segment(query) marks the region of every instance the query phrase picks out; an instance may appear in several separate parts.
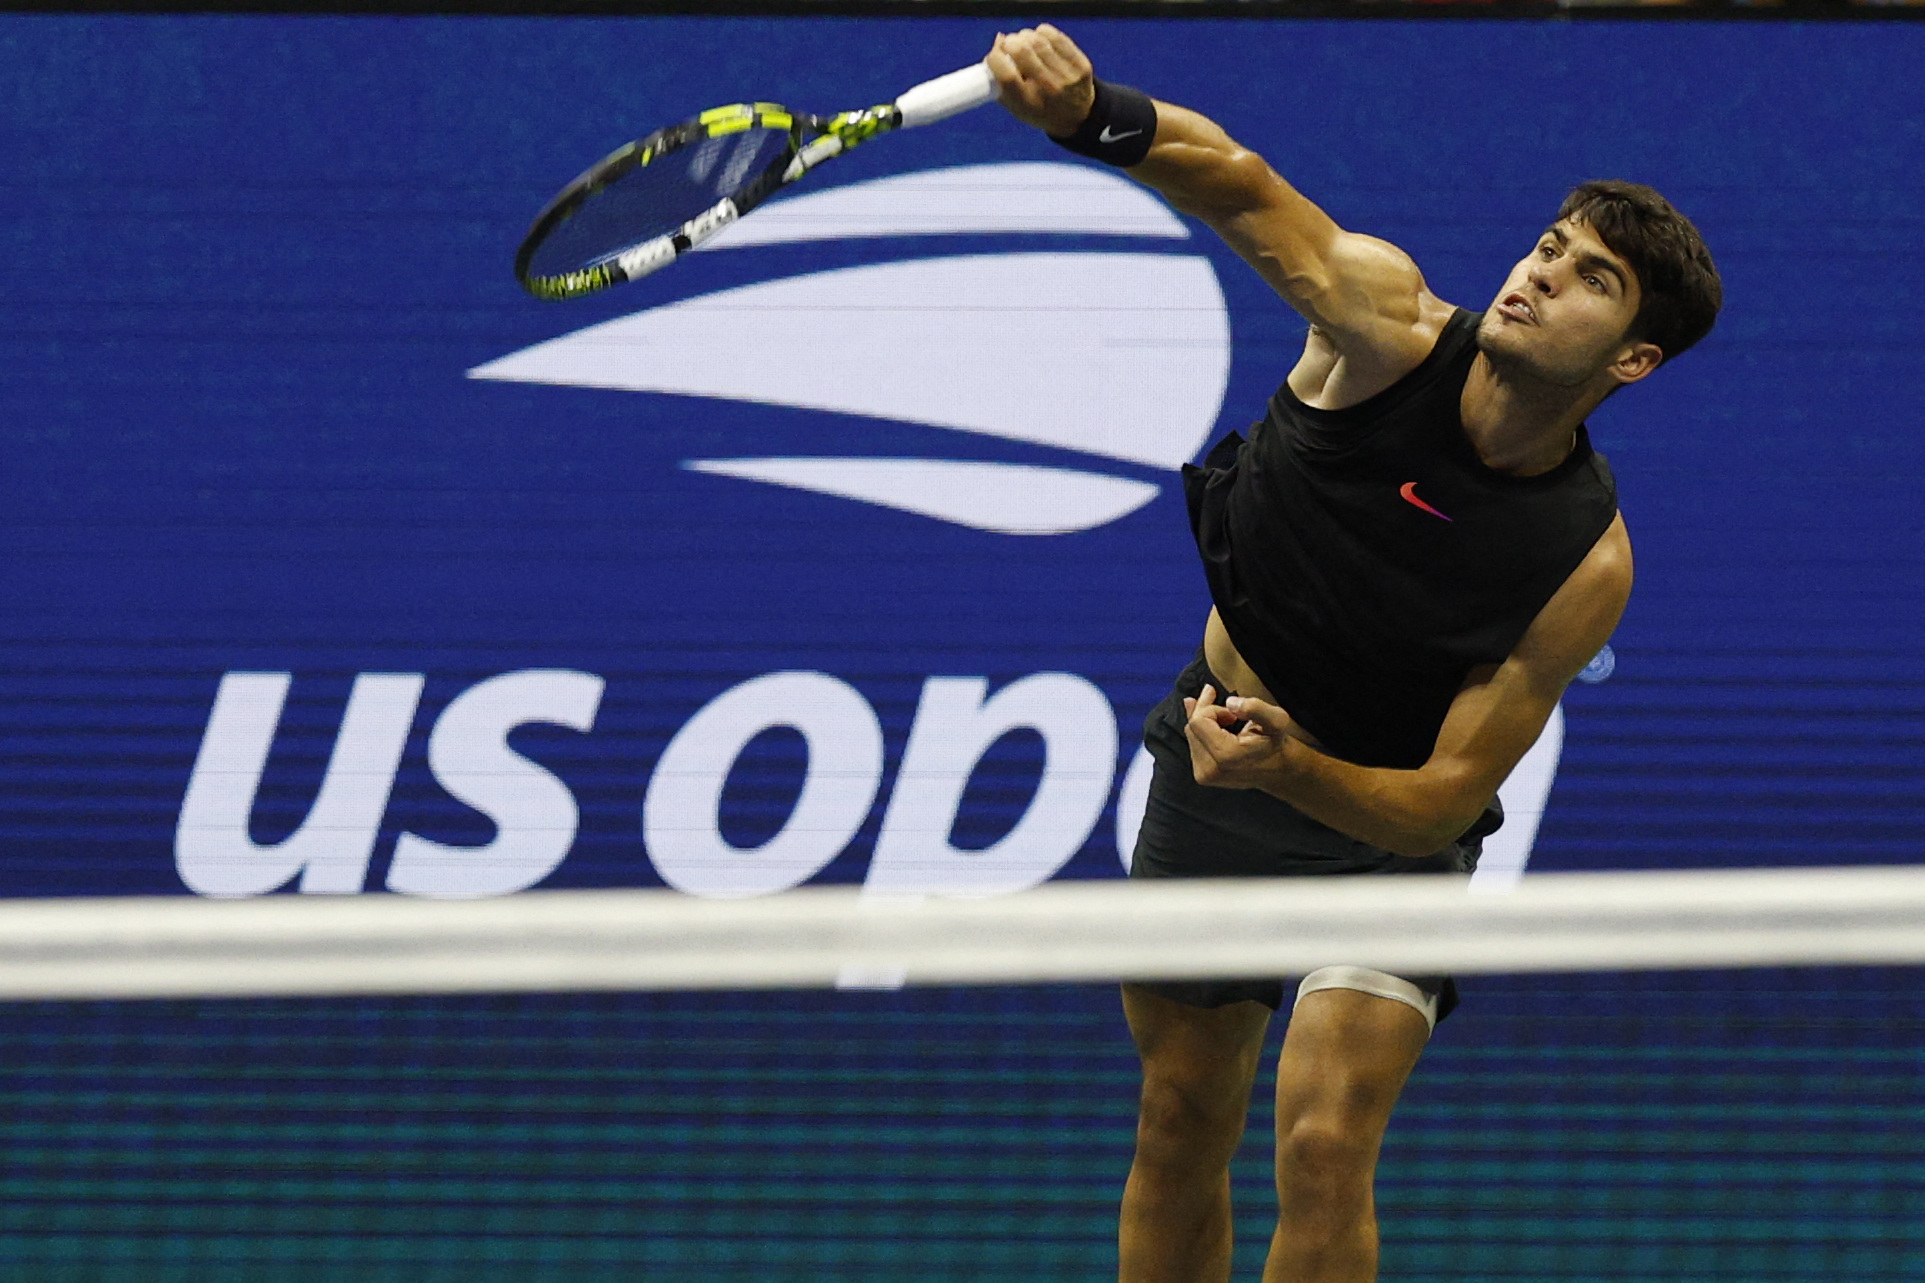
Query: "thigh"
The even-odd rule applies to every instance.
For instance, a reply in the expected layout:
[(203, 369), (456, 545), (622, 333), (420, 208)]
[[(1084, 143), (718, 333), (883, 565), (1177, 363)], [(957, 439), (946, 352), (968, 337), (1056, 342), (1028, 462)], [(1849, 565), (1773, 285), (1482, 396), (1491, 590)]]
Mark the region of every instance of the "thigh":
[(1256, 1001), (1238, 1001), (1215, 1007), (1192, 1006), (1132, 984), (1123, 985), (1123, 1006), (1144, 1070), (1146, 1094), (1159, 1088), (1180, 1093), (1192, 1107), (1204, 1112), (1240, 1113), (1245, 1112), (1271, 1010)]
[(1294, 1126), (1323, 1126), (1362, 1138), (1380, 1139), (1399, 1095), (1431, 1033), (1424, 1015), (1405, 1003), (1352, 989), (1329, 989), (1305, 994), (1292, 1014), (1279, 1061), (1277, 1091), (1279, 1138)]

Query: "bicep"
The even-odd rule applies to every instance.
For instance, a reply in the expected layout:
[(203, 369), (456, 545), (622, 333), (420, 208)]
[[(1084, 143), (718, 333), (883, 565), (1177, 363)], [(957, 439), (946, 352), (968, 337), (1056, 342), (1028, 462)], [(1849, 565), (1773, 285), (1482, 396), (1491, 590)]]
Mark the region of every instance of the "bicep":
[(1276, 210), (1256, 210), (1218, 229), (1224, 240), (1272, 286), (1299, 314), (1325, 334), (1343, 355), (1353, 357), (1371, 352), (1420, 360), (1436, 337), (1433, 329), (1425, 329), (1436, 309), (1420, 270), (1404, 250), (1377, 238), (1332, 227), (1331, 234), (1315, 242), (1288, 227), (1291, 218)]
[(1259, 155), (1237, 144), (1218, 125), (1197, 113), (1159, 102), (1156, 144), (1144, 161), (1128, 172), (1158, 191), (1176, 207), (1208, 224), (1296, 310), (1346, 350), (1363, 344), (1399, 352), (1406, 348), (1429, 350), (1419, 333), (1428, 313), (1424, 277), (1406, 253), (1384, 241), (1344, 230), (1323, 209), (1297, 191)]

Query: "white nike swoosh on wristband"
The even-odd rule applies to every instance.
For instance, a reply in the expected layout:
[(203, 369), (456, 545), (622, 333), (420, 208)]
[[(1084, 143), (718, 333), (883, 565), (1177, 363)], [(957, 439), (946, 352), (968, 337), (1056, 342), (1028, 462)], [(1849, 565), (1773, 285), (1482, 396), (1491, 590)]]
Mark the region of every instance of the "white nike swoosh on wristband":
[(1098, 136), (1098, 142), (1105, 144), (1114, 143), (1143, 133), (1142, 128), (1122, 133), (1112, 133), (1111, 127), (1105, 126)]

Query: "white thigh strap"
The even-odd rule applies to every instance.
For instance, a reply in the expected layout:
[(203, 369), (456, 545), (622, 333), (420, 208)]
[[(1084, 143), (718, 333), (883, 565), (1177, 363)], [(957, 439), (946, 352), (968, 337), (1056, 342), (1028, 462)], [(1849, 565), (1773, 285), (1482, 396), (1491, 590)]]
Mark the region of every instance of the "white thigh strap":
[(1320, 968), (1305, 977), (1298, 989), (1297, 1001), (1301, 1002), (1305, 995), (1319, 990), (1344, 989), (1363, 992), (1409, 1005), (1423, 1015), (1430, 1030), (1434, 1031), (1437, 1019), (1438, 998), (1427, 994), (1410, 981), (1371, 968), (1339, 965)]

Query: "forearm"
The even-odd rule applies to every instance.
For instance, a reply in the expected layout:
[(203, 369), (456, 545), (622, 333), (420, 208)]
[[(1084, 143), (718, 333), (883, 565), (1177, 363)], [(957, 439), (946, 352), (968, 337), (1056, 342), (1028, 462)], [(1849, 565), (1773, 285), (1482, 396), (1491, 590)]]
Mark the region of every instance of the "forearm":
[(1428, 856), (1451, 843), (1475, 822), (1488, 800), (1469, 780), (1436, 764), (1413, 770), (1364, 767), (1335, 758), (1286, 736), (1266, 773), (1261, 789), (1340, 832), (1403, 856)]
[(1158, 100), (1156, 104), (1156, 133), (1145, 159), (1124, 172), (1155, 190), (1179, 210), (1210, 223), (1229, 222), (1276, 199), (1284, 190), (1296, 195), (1261, 156), (1241, 146), (1215, 122), (1195, 111)]
[(1428, 353), (1442, 320), (1426, 329), (1423, 278), (1406, 254), (1380, 241), (1344, 232), (1327, 214), (1278, 175), (1262, 157), (1242, 146), (1204, 115), (1097, 80), (1087, 57), (1063, 34), (1047, 24), (1033, 30), (1000, 37), (985, 61), (998, 82), (1002, 103), (1016, 118), (1049, 134), (1073, 151), (1119, 167), (1163, 196), (1172, 206), (1204, 222), (1345, 354), (1366, 356), (1366, 366), (1396, 367), (1388, 382)]
[[(1337, 249), (1344, 234), (1326, 214), (1277, 175), (1262, 157), (1243, 147), (1204, 115), (1112, 85), (1100, 85), (1086, 56), (1059, 31), (1045, 23), (1035, 30), (1000, 36), (986, 60), (999, 85), (1001, 100), (1014, 117), (1049, 134), (1075, 151), (1118, 166), (1160, 194), (1176, 208), (1206, 223), (1316, 324), (1339, 320), (1342, 304), (1331, 299), (1339, 274)], [(1146, 128), (1152, 132), (1145, 151), (1141, 136)]]
[[(1376, 315), (1372, 284), (1379, 278), (1378, 264), (1347, 268), (1339, 247), (1346, 234), (1325, 212), (1276, 173), (1262, 156), (1241, 146), (1218, 125), (1198, 112), (1158, 101), (1154, 142), (1142, 161), (1123, 172), (1158, 192), (1170, 205), (1206, 224), (1309, 321), (1335, 331), (1345, 331), (1359, 313)], [(1399, 297), (1414, 294), (1401, 279), (1393, 283)], [(1346, 272), (1355, 279), (1345, 289)]]

